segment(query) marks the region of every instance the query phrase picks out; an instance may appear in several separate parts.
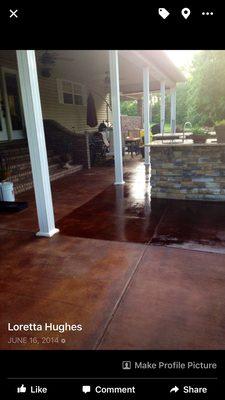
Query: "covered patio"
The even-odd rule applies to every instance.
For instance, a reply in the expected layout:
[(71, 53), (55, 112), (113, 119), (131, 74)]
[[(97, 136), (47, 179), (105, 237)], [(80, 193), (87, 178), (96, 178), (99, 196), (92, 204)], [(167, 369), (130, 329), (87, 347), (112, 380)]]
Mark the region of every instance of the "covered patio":
[[(67, 79), (71, 79), (74, 69), (76, 73), (76, 79), (86, 84), (86, 96), (90, 90), (95, 93), (97, 86), (98, 94), (103, 92), (103, 96), (107, 96), (107, 90), (104, 86), (105, 76), (109, 68), (109, 75), (110, 89), (111, 117), (113, 128), (113, 147), (115, 171), (114, 185), (124, 185), (123, 170), (123, 157), (120, 106), (120, 95), (131, 96), (143, 92), (143, 104), (145, 144), (150, 142), (149, 118), (150, 114), (150, 91), (161, 90), (161, 117), (160, 122), (161, 132), (164, 132), (165, 116), (165, 96), (166, 90), (171, 91), (171, 120), (172, 132), (176, 131), (176, 98), (175, 91), (177, 82), (184, 79), (182, 75), (162, 52), (152, 51), (113, 51), (56, 51), (53, 56), (45, 53), (37, 58), (39, 65), (41, 62), (41, 73), (45, 78), (49, 76), (50, 70), (57, 60), (55, 71), (56, 76), (62, 76), (62, 71), (66, 72)], [(37, 235), (50, 237), (59, 231), (55, 227), (54, 214), (50, 184), (48, 161), (46, 149), (46, 140), (44, 130), (42, 108), (46, 101), (47, 93), (41, 98), (39, 91), (39, 82), (35, 52), (18, 50), (17, 53), (18, 74), (20, 85), (23, 113), (20, 120), (24, 119), (29, 149), (36, 203), (39, 227)], [(73, 89), (71, 93), (68, 86), (72, 85), (70, 81), (57, 79), (59, 103), (82, 102), (85, 96), (83, 83), (78, 89), (78, 83), (72, 83)], [(6, 113), (10, 117), (10, 106), (7, 89), (3, 89)], [(149, 148), (145, 147), (144, 159), (147, 173), (150, 163), (150, 153)], [(10, 128), (8, 134), (10, 139), (14, 138), (13, 119), (8, 117), (8, 124)], [(4, 68), (3, 76), (9, 71)], [(7, 80), (3, 86), (6, 88)]]

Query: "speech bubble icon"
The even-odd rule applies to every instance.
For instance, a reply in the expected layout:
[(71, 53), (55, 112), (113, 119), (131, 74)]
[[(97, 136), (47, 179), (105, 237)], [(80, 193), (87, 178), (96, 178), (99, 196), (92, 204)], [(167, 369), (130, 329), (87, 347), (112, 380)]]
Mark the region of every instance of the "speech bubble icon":
[(85, 385), (83, 386), (82, 387), (82, 392), (86, 393), (85, 394), (90, 392), (91, 390), (91, 386)]

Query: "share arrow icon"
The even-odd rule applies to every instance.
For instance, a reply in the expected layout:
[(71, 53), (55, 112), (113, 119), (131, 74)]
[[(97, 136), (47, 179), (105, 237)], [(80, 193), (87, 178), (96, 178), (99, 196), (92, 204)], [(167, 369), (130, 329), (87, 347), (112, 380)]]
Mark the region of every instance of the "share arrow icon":
[(180, 389), (176, 386), (174, 386), (170, 391), (170, 393), (175, 392), (176, 394), (179, 390)]

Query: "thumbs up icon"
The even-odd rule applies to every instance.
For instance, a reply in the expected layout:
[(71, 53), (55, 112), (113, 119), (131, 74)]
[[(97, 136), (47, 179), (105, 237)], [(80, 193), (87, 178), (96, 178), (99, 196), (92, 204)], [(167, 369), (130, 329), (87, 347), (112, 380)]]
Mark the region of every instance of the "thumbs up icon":
[(26, 388), (23, 384), (19, 387), (17, 387), (17, 393), (25, 393), (26, 392)]

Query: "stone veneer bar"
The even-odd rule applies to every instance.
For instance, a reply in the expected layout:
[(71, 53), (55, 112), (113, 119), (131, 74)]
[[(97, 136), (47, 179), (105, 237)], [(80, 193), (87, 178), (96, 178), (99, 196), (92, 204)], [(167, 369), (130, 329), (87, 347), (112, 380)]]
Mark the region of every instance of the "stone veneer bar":
[(151, 156), (151, 189), (152, 197), (161, 198), (200, 200), (225, 201), (225, 144), (153, 144), (150, 146)]

